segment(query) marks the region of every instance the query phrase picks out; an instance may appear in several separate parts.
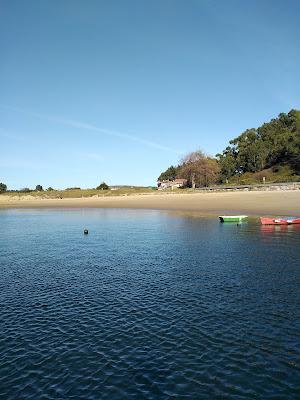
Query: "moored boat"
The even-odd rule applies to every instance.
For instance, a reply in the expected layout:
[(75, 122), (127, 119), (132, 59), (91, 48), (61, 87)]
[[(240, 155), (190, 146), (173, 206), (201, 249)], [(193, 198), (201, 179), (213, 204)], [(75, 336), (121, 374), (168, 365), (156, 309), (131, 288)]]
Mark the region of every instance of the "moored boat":
[(219, 216), (220, 222), (240, 222), (248, 218), (248, 216), (244, 215), (228, 215), (226, 216)]
[(276, 218), (261, 217), (260, 220), (262, 225), (283, 225), (296, 224), (300, 224), (300, 216), (296, 216), (298, 217), (274, 217)]

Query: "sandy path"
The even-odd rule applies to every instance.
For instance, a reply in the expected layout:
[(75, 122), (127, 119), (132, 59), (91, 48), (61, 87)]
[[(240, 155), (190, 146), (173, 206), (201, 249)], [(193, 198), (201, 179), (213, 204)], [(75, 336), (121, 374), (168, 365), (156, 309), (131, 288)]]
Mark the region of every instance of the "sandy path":
[(266, 192), (262, 191), (252, 192), (203, 193), (167, 194), (139, 195), (84, 198), (64, 199), (43, 199), (23, 196), (20, 200), (7, 195), (0, 195), (0, 208), (83, 208), (87, 207), (100, 208), (124, 208), (147, 209), (177, 210), (198, 212), (203, 215), (228, 214), (271, 215), (300, 215), (300, 191), (274, 191)]

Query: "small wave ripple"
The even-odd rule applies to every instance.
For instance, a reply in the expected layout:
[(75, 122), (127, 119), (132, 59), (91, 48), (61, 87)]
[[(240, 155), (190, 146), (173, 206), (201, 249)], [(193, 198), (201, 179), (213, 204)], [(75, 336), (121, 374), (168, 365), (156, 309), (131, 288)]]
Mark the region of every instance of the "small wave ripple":
[[(213, 220), (171, 216), (165, 213), (107, 210), (51, 211), (4, 212), (0, 217), (5, 232), (0, 232), (0, 398), (13, 399), (300, 399), (300, 271), (298, 259), (299, 231), (263, 231), (258, 225), (249, 223), (240, 227), (220, 225)], [(82, 235), (82, 226), (89, 226), (88, 238)]]

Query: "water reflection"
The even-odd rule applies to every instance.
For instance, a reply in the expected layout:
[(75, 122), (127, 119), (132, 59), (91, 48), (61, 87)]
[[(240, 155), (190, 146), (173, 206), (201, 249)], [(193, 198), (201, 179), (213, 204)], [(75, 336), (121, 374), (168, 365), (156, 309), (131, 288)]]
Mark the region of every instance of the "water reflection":
[(300, 231), (300, 224), (294, 224), (292, 225), (261, 225), (260, 228), (261, 233), (265, 233), (267, 234), (271, 233), (286, 232), (295, 232)]

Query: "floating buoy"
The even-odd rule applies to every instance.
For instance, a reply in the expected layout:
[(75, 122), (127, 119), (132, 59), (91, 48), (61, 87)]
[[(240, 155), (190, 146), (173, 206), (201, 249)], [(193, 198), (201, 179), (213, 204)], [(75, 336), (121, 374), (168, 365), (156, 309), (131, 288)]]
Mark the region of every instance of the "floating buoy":
[(88, 231), (88, 229), (84, 229), (84, 233), (86, 236), (89, 232)]

